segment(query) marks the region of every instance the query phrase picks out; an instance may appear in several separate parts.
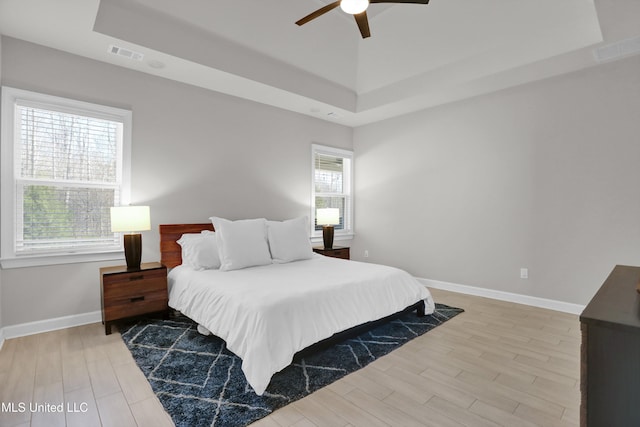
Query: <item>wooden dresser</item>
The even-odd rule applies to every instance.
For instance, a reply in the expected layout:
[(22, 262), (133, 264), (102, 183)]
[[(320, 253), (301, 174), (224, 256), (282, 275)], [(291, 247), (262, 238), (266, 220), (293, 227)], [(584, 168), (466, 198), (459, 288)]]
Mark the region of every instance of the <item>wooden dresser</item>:
[(111, 332), (111, 325), (114, 321), (140, 315), (161, 312), (168, 314), (167, 268), (159, 263), (143, 263), (139, 270), (129, 270), (124, 266), (100, 268), (101, 285), (102, 319), (105, 326), (105, 332), (108, 336)]
[(582, 336), (581, 359), (581, 395), (580, 427), (621, 427), (640, 426), (640, 294), (636, 291), (640, 278), (640, 267), (616, 266), (604, 283), (580, 316)]

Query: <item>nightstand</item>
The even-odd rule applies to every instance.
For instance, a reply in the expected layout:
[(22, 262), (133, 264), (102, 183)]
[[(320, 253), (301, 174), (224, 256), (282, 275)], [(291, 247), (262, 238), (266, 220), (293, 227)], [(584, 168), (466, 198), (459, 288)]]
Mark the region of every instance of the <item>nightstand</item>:
[(138, 270), (128, 270), (126, 266), (100, 268), (102, 319), (105, 326), (105, 334), (110, 335), (112, 322), (140, 315), (163, 312), (168, 315), (167, 267), (159, 263), (143, 263)]
[(345, 259), (350, 260), (350, 248), (346, 247), (334, 246), (333, 249), (325, 249), (322, 247), (314, 247), (313, 250), (315, 252), (322, 255), (331, 257)]

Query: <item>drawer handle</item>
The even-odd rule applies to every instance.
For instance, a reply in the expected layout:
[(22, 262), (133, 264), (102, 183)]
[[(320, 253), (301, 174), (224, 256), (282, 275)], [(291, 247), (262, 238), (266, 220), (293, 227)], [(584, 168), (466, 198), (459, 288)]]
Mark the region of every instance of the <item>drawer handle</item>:
[(129, 278), (129, 281), (134, 281), (141, 280), (145, 277), (142, 275), (138, 275), (134, 276), (130, 276)]
[(144, 296), (140, 296), (138, 297), (134, 297), (130, 299), (130, 302), (134, 303), (137, 302), (144, 301), (145, 297)]

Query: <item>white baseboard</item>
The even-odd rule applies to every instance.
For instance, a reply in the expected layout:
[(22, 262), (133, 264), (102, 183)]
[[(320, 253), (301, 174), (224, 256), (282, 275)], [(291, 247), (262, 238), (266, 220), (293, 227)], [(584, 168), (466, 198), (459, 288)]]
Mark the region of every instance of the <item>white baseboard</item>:
[(101, 311), (92, 312), (55, 318), (3, 327), (0, 331), (0, 338), (9, 339), (46, 332), (93, 323), (101, 322), (102, 318)]
[(4, 329), (2, 328), (0, 328), (0, 351), (1, 351), (5, 340), (4, 331)]
[(559, 301), (508, 292), (446, 282), (421, 278), (417, 278), (421, 283), (430, 288), (440, 289), (465, 294), (484, 297), (499, 300), (532, 306), (580, 315), (586, 306), (582, 305)]

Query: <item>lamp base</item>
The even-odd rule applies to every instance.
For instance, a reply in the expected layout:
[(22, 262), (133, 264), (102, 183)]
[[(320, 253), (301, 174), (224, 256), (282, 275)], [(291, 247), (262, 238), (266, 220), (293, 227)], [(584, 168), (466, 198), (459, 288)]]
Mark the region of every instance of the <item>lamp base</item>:
[(324, 226), (323, 227), (323, 233), (324, 249), (332, 249), (333, 247), (334, 233), (334, 226), (332, 225), (326, 225)]
[(139, 270), (141, 263), (142, 248), (141, 239), (141, 234), (124, 234), (124, 247), (127, 269), (130, 270)]

